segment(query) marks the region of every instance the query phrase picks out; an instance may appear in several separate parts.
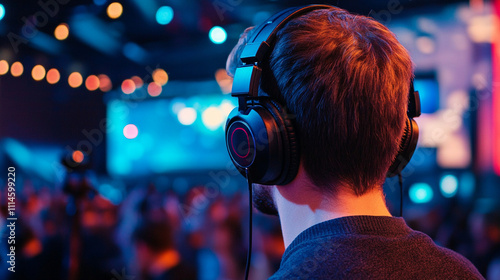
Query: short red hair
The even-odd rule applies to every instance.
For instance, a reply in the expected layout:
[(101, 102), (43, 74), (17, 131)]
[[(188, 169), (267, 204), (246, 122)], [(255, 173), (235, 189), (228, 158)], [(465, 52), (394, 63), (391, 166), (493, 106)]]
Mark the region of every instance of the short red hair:
[(349, 186), (356, 195), (360, 195), (373, 188), (383, 184), (388, 169), (397, 152), (405, 123), (410, 83), (413, 77), (413, 68), (411, 59), (407, 51), (397, 40), (394, 34), (381, 24), (368, 17), (351, 14), (341, 9), (333, 8), (314, 11), (294, 19), (278, 32), (276, 44), (270, 59), (270, 65), (280, 92), (268, 93), (286, 104), (290, 112), (294, 114), (300, 142), (301, 159), (304, 167), (311, 180), (323, 190), (330, 190), (333, 185)]
[[(290, 21), (277, 34), (276, 43), (269, 59), (260, 65), (263, 69), (261, 85), (270, 96), (284, 104), (293, 115), (300, 145), (301, 161), (310, 179), (323, 191), (336, 193), (336, 186), (345, 186), (355, 194), (360, 195), (383, 184), (387, 171), (397, 152), (405, 123), (410, 83), (413, 77), (413, 65), (407, 50), (398, 42), (393, 33), (380, 23), (368, 17), (351, 14), (343, 9), (333, 8), (313, 11)], [(239, 56), (251, 31), (247, 28), (229, 57), (227, 67), (228, 73), (232, 74), (240, 63)]]

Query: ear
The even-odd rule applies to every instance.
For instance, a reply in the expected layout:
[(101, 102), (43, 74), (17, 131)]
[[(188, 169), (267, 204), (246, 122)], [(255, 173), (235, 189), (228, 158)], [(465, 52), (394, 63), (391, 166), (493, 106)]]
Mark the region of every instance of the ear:
[(232, 50), (227, 59), (226, 64), (226, 71), (229, 76), (234, 78), (234, 74), (237, 67), (239, 67), (242, 63), (240, 59), (241, 52), (242, 52), (244, 47), (248, 41), (248, 39), (250, 36), (254, 27), (253, 26), (245, 29), (245, 31), (241, 34), (238, 42)]

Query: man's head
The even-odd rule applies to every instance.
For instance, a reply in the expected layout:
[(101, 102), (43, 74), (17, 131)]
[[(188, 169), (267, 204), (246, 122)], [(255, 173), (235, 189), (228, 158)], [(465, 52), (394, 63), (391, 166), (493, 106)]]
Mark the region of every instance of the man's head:
[[(411, 60), (407, 52), (388, 29), (371, 18), (353, 15), (341, 8), (315, 10), (290, 21), (277, 33), (276, 43), (269, 59), (269, 67), (263, 67), (261, 86), (274, 83), (273, 75), (276, 81), (277, 90), (267, 90), (267, 94), (285, 105), (293, 115), (300, 145), (301, 163), (309, 178), (320, 191), (335, 194), (341, 187), (359, 196), (375, 188), (380, 187), (384, 180), (388, 169), (397, 152), (405, 123), (409, 88), (413, 73)], [(247, 33), (252, 32), (247, 29), (230, 56), (227, 67), (229, 74), (234, 73)]]

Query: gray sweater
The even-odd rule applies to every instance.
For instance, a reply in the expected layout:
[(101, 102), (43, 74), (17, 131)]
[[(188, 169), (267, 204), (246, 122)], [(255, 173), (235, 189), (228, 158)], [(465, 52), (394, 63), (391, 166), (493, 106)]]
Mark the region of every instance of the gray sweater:
[(471, 262), (456, 252), (436, 245), (431, 238), (423, 233), (413, 230), (407, 226), (403, 218), (372, 216), (350, 216), (331, 220), (312, 226), (298, 235), (285, 251), (278, 271), (269, 280), (282, 279), (394, 279), (484, 279)]

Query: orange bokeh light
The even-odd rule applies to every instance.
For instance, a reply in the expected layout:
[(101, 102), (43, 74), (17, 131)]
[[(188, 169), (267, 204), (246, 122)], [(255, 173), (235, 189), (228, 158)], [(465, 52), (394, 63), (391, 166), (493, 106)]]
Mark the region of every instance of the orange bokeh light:
[(68, 83), (72, 88), (76, 88), (82, 85), (83, 81), (83, 79), (82, 75), (78, 72), (74, 72), (70, 74), (68, 78)]
[(31, 73), (34, 80), (39, 81), (40, 81), (45, 78), (46, 71), (44, 67), (41, 65), (38, 65), (34, 66)]
[(136, 88), (134, 81), (130, 79), (127, 79), (123, 81), (121, 86), (122, 92), (126, 94), (130, 94), (134, 92)]
[(224, 94), (227, 94), (231, 92), (233, 80), (227, 73), (225, 69), (218, 69), (215, 74), (215, 78), (221, 90)]
[(156, 97), (160, 95), (162, 91), (162, 86), (159, 84), (155, 82), (150, 82), (147, 89), (149, 95), (153, 97)]
[(85, 84), (86, 88), (90, 91), (94, 91), (98, 89), (100, 85), (100, 83), (99, 78), (95, 75), (92, 75), (88, 76), (85, 82)]
[(24, 70), (22, 63), (17, 61), (18, 62), (14, 62), (11, 66), (11, 72), (12, 76), (17, 77), (21, 76)]
[(72, 153), (72, 157), (73, 161), (77, 163), (81, 163), (83, 161), (84, 157), (83, 153), (81, 151), (77, 150)]
[(121, 16), (123, 11), (123, 7), (120, 3), (116, 2), (114, 2), (110, 4), (107, 9), (107, 14), (111, 19), (115, 19), (120, 17)]
[(56, 39), (60, 40), (64, 40), (68, 37), (69, 33), (69, 29), (67, 24), (65, 23), (61, 23), (63, 24), (59, 24), (54, 31), (54, 35)]
[(167, 83), (169, 79), (168, 75), (165, 70), (159, 68), (155, 70), (154, 69), (152, 76), (154, 81), (162, 86), (166, 84)]
[(99, 89), (104, 92), (107, 92), (111, 90), (112, 88), (112, 83), (110, 79), (107, 75), (103, 74), (99, 74), (101, 75), (98, 75), (99, 81)]
[(0, 75), (3, 75), (7, 73), (9, 69), (9, 65), (7, 61), (5, 60), (0, 60)]
[(53, 68), (49, 70), (48, 70), (46, 75), (46, 79), (49, 84), (53, 84), (57, 83), (60, 79), (60, 74), (58, 70), (54, 68)]

